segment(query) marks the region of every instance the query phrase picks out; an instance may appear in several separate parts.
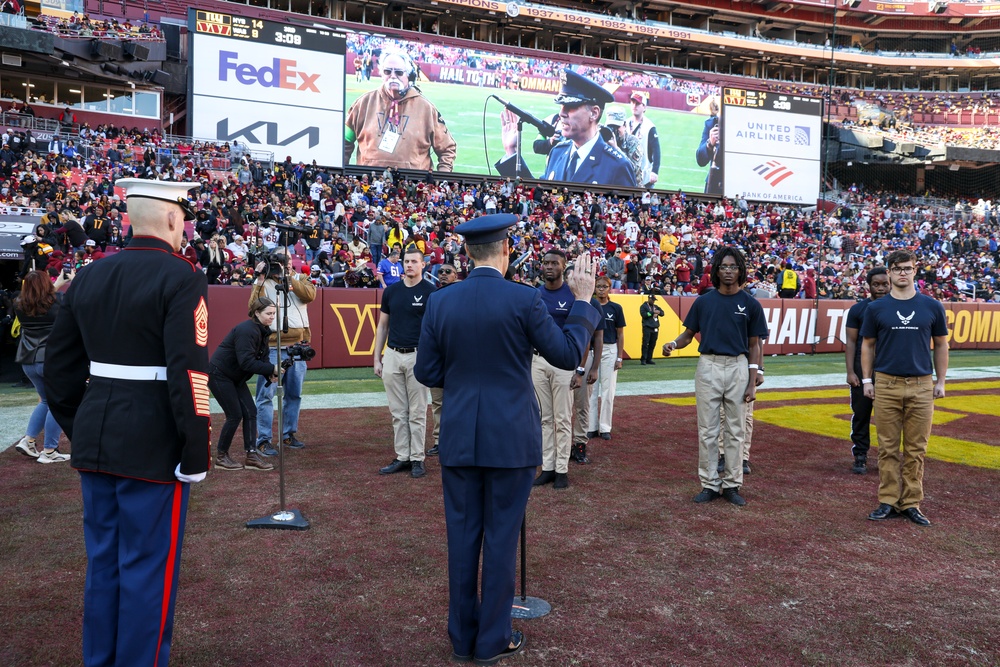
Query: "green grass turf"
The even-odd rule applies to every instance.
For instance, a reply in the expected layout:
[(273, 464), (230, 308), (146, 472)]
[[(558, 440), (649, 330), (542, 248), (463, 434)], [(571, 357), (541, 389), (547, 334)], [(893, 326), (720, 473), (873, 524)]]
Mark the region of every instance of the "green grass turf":
[[(321, 369), (308, 371), (303, 391), (304, 395), (368, 393), (385, 391), (381, 379), (375, 377), (370, 366), (361, 368)], [(766, 357), (765, 362), (768, 376), (811, 375), (845, 372), (844, 358), (842, 354), (822, 354), (813, 356), (788, 356)], [(697, 361), (696, 357), (666, 360), (660, 358), (654, 367), (642, 367), (637, 360), (626, 361), (618, 376), (618, 383), (666, 381), (692, 379)], [(1000, 351), (955, 350), (950, 353), (949, 368), (995, 367), (1000, 364)], [(0, 407), (31, 405), (37, 400), (32, 388), (14, 388), (6, 385), (0, 387)]]
[[(451, 84), (425, 82), (419, 84), (421, 91), (440, 111), (457, 143), (455, 172), (487, 174), (487, 164), (492, 165), (504, 156), (500, 133), (500, 104), (492, 100), (486, 108), (485, 125), (489, 159), (484, 148), (484, 105), (489, 95), (494, 93), (546, 121), (558, 110), (551, 94), (497, 89)], [(649, 109), (647, 115), (658, 128), (661, 148), (661, 168), (657, 188), (700, 192), (704, 190), (705, 169), (698, 167), (694, 157), (700, 139), (705, 117), (685, 112)], [(543, 173), (546, 157), (532, 153), (531, 144), (537, 137), (534, 128), (527, 125), (523, 139), (525, 161), (534, 176), (538, 177)], [(377, 79), (359, 83), (349, 76), (346, 82), (346, 101), (348, 108), (363, 93), (376, 88), (381, 82)]]

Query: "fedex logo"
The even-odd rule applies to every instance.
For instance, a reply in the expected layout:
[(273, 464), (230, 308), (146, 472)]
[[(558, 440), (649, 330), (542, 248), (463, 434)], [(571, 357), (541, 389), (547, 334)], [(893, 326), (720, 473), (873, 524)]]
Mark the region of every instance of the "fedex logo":
[(320, 92), (316, 84), (319, 74), (309, 74), (295, 69), (297, 62), (293, 60), (274, 58), (271, 65), (258, 68), (250, 64), (237, 62), (239, 57), (238, 52), (220, 51), (219, 70), (219, 81), (229, 81), (230, 71), (237, 81), (244, 85), (252, 85), (256, 83), (267, 88), (277, 88), (304, 91)]

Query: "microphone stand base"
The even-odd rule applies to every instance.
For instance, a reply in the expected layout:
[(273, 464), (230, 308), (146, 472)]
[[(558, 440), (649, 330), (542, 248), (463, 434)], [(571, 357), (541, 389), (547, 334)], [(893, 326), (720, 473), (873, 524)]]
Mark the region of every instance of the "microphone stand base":
[(512, 605), (512, 618), (519, 619), (529, 619), (538, 618), (547, 615), (551, 610), (551, 605), (546, 601), (536, 597), (528, 596), (523, 597), (519, 596), (515, 596)]
[(301, 514), (298, 510), (282, 510), (267, 516), (247, 521), (245, 525), (247, 529), (278, 529), (303, 531), (310, 529), (310, 524)]

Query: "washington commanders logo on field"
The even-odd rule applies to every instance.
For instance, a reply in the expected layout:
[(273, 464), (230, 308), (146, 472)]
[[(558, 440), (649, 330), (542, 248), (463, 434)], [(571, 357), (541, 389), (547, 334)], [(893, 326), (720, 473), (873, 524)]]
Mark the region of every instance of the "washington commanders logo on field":
[(753, 171), (761, 175), (768, 184), (773, 188), (789, 177), (794, 175), (793, 171), (775, 159), (761, 164), (754, 168)]

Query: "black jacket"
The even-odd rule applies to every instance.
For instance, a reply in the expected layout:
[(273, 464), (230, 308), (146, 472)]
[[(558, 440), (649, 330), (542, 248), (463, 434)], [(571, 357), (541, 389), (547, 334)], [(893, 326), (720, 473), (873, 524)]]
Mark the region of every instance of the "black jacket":
[(276, 369), (268, 360), (268, 339), (271, 330), (254, 319), (249, 319), (234, 327), (226, 336), (212, 355), (210, 365), (213, 373), (218, 372), (233, 381), (245, 383), (256, 374), (266, 377), (273, 375)]
[(57, 293), (56, 300), (46, 313), (32, 318), (15, 306), (15, 313), (22, 328), (15, 360), (18, 364), (31, 364), (45, 362), (45, 351), (48, 338), (56, 319), (62, 299), (62, 293)]

